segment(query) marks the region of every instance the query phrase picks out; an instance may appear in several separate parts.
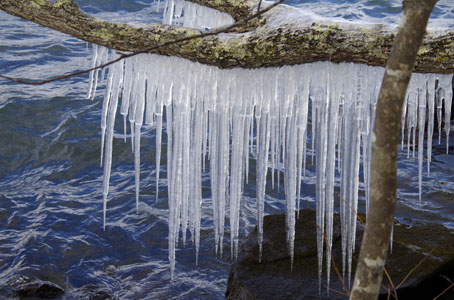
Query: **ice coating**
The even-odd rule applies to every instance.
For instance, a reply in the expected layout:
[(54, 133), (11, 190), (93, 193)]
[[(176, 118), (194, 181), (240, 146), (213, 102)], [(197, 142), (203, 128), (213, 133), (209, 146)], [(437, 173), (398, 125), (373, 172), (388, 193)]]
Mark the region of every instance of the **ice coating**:
[[(104, 148), (104, 183), (103, 187), (104, 215), (106, 210), (112, 154), (113, 126), (118, 105), (121, 115), (129, 120), (135, 159), (136, 199), (138, 205), (140, 170), (140, 132), (143, 123), (156, 124), (156, 175), (159, 179), (162, 133), (167, 135), (167, 168), (169, 199), (169, 257), (172, 277), (175, 269), (175, 251), (180, 234), (184, 245), (188, 230), (197, 254), (199, 248), (202, 195), (202, 174), (209, 168), (214, 221), (215, 249), (221, 256), (223, 252), (225, 221), (230, 225), (231, 257), (237, 258), (243, 186), (247, 179), (250, 157), (256, 157), (257, 215), (258, 241), (260, 250), (263, 236), (263, 221), (268, 170), (279, 177), (282, 171), (284, 177), (286, 224), (290, 261), (289, 268), (293, 257), (294, 230), (299, 199), (305, 190), (301, 189), (306, 159), (314, 159), (316, 166), (316, 201), (318, 260), (320, 278), (324, 259), (329, 275), (333, 227), (333, 212), (339, 210), (341, 218), (343, 273), (350, 279), (357, 221), (358, 191), (362, 185), (368, 202), (370, 150), (376, 101), (384, 69), (349, 63), (336, 64), (323, 62), (277, 68), (224, 70), (174, 57), (140, 54), (109, 67), (101, 124)], [(409, 156), (418, 144), (419, 183), (422, 179), (424, 134), (426, 107), (444, 121), (444, 133), (449, 134), (449, 120), (452, 97), (452, 75), (414, 74), (410, 83), (402, 116), (403, 136)], [(428, 116), (428, 134), (431, 135), (437, 118)], [(99, 46), (94, 53), (94, 64), (99, 64), (98, 59), (105, 59)], [(205, 159), (209, 159), (209, 165), (204, 164)], [(339, 193), (335, 192), (336, 186), (340, 187)], [(446, 108), (443, 116), (441, 106)], [(166, 132), (162, 129), (166, 121)]]
[(234, 23), (233, 19), (230, 15), (221, 12), (217, 10), (182, 0), (165, 0), (163, 4), (160, 4), (164, 7), (163, 18), (163, 24), (176, 25), (204, 30), (210, 30), (208, 29), (229, 25)]

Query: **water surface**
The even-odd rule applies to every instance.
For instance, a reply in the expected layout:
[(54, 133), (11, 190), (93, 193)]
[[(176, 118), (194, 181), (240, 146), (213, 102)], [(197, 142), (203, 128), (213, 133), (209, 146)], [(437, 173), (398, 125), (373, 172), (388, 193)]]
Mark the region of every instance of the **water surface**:
[[(162, 180), (158, 200), (155, 196), (155, 167), (154, 128), (145, 128), (142, 141), (142, 175), (140, 213), (135, 213), (133, 161), (129, 143), (124, 144), (120, 135), (115, 138), (107, 229), (102, 230), (102, 169), (99, 165), (100, 155), (100, 114), (103, 91), (101, 86), (93, 102), (86, 99), (88, 74), (38, 87), (0, 81), (0, 300), (12, 297), (10, 288), (37, 278), (51, 281), (66, 289), (65, 299), (82, 298), (101, 290), (119, 299), (222, 299), (225, 291), (231, 261), (228, 257), (220, 258), (215, 255), (210, 202), (209, 173), (204, 174), (203, 189), (204, 202), (199, 265), (195, 267), (195, 252), (191, 244), (178, 249), (175, 281), (171, 282), (167, 256), (167, 188)], [(88, 67), (91, 49), (85, 42), (0, 12), (0, 73), (12, 76), (35, 79), (46, 78)], [(399, 163), (398, 218), (414, 218), (436, 222), (454, 228), (454, 205), (453, 136), (449, 155), (445, 154), (445, 145), (434, 145), (432, 175), (424, 177), (422, 202), (417, 201), (417, 159), (401, 159)], [(399, 1), (332, 1), (308, 1), (315, 12), (328, 17), (344, 17), (357, 22), (382, 20), (392, 24), (400, 14)], [(79, 0), (82, 9), (99, 17), (140, 24), (159, 21), (159, 16), (152, 5), (154, 1), (91, 1)], [(241, 236), (245, 237), (250, 228), (255, 225), (255, 198), (254, 172), (251, 171), (249, 184), (245, 185)], [(452, 1), (441, 1), (434, 13), (434, 27), (453, 27), (451, 19), (454, 9)], [(284, 210), (282, 186), (279, 190), (267, 190), (266, 213), (278, 213)], [(308, 169), (309, 178), (303, 185), (305, 206), (313, 207), (315, 195), (313, 170)], [(166, 177), (165, 157), (162, 158), (161, 179)], [(224, 252), (230, 253), (227, 233)], [(300, 1), (288, 1), (295, 6)], [(250, 168), (254, 171), (254, 160)], [(305, 9), (309, 6), (298, 4)]]

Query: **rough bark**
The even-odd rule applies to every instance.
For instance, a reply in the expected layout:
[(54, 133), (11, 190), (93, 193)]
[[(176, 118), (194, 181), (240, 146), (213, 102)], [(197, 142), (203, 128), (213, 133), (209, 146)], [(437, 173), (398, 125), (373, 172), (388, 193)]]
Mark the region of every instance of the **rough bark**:
[[(249, 31), (224, 34), (191, 40), (157, 49), (149, 52), (165, 55), (177, 56), (223, 68), (242, 67), (250, 68), (298, 64), (316, 61), (349, 62), (362, 63), (385, 67), (394, 37), (393, 30), (380, 25), (360, 26), (349, 24), (322, 24), (318, 22), (303, 22), (290, 6), (280, 5), (251, 24), (247, 28), (243, 27), (238, 31)], [(60, 0), (56, 2), (44, 0), (0, 0), (0, 9), (8, 13), (74, 36), (80, 39), (122, 51), (138, 51), (150, 48), (164, 42), (201, 33), (199, 30), (162, 25), (151, 25), (145, 28), (137, 28), (129, 25), (98, 20), (82, 12), (73, 0)], [(427, 34), (417, 59), (415, 70), (419, 72), (454, 73), (454, 32), (449, 32)], [(231, 0), (225, 1), (191, 0), (200, 4), (217, 8), (232, 15), (234, 19), (239, 19), (255, 10), (258, 2), (254, 0)]]
[(437, 0), (404, 0), (403, 5), (404, 12), (399, 30), (393, 45), (390, 57), (386, 69), (378, 99), (372, 141), (370, 199), (370, 207), (356, 272), (354, 284), (350, 300), (374, 300), (378, 298), (386, 258), (389, 247), (390, 237), (394, 219), (397, 182), (397, 148), (400, 129), (402, 109), (406, 92), (418, 51), (421, 45), (429, 16)]

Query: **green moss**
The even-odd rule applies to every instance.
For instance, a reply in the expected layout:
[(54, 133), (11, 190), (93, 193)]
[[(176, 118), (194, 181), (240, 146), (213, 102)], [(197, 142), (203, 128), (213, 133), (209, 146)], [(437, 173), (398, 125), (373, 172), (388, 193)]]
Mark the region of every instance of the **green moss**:
[(59, 8), (66, 4), (71, 2), (71, 0), (58, 0), (54, 5), (54, 7)]
[(111, 40), (114, 36), (114, 35), (109, 28), (105, 27), (102, 27), (102, 28), (93, 32), (93, 34), (101, 39), (106, 41)]
[(338, 30), (339, 29), (339, 25), (337, 24), (331, 24), (327, 25), (327, 27), (334, 30)]
[(75, 0), (59, 0), (53, 5), (56, 9), (57, 8), (65, 7), (65, 10), (68, 10), (69, 7), (72, 10), (78, 10), (79, 8)]
[(248, 55), (247, 50), (244, 46), (244, 44), (242, 40), (239, 39), (229, 44), (231, 53), (231, 56), (237, 59), (243, 59)]
[(385, 54), (382, 48), (375, 45), (375, 47), (371, 47), (370, 52), (368, 53), (370, 53), (374, 56), (380, 58), (384, 58)]
[[(231, 6), (236, 7), (240, 7), (244, 5), (244, 0), (230, 0)], [(213, 2), (217, 5), (214, 6), (224, 6), (226, 1), (224, 0), (216, 0)]]
[(449, 58), (448, 56), (440, 56), (435, 59), (439, 62), (446, 62), (450, 59)]
[(429, 50), (428, 47), (424, 45), (422, 45), (419, 49), (417, 53), (417, 55), (422, 55), (427, 53), (430, 52), (430, 48)]
[(46, 5), (46, 1), (44, 0), (32, 0), (30, 3), (31, 6), (35, 8), (42, 8), (40, 7)]

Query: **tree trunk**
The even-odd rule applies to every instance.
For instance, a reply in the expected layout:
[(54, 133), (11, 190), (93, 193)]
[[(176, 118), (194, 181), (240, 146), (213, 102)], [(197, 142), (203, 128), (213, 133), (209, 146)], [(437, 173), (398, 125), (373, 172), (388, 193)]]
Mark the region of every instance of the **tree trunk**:
[(378, 298), (387, 254), (389, 248), (390, 236), (394, 220), (397, 182), (397, 148), (400, 130), (402, 110), (407, 88), (415, 62), (418, 50), (421, 45), (429, 16), (437, 0), (403, 0), (403, 15), (398, 34), (394, 42), (383, 80), (377, 104), (372, 143), (370, 194), (370, 206), (355, 277), (351, 300), (374, 300)]
[[(195, 39), (149, 51), (151, 53), (176, 56), (223, 68), (241, 67), (250, 68), (299, 64), (317, 61), (346, 62), (362, 63), (377, 66), (385, 66), (394, 37), (394, 30), (381, 25), (323, 24), (316, 22), (301, 21), (301, 16), (296, 13), (294, 8), (284, 5), (280, 5), (247, 26), (240, 27), (237, 32)], [(44, 0), (0, 0), (0, 9), (8, 13), (74, 36), (83, 40), (121, 51), (138, 51), (150, 48), (164, 42), (176, 39), (201, 34), (200, 30), (157, 24), (151, 25), (145, 28), (137, 28), (129, 25), (98, 20), (82, 12), (73, 0), (59, 0), (55, 2)], [(434, 33), (428, 34), (418, 55), (415, 70), (419, 72), (454, 73), (454, 32)], [(225, 1), (191, 0), (194, 2), (216, 8), (231, 15), (235, 21), (250, 15), (257, 9), (258, 0), (229, 0)]]

